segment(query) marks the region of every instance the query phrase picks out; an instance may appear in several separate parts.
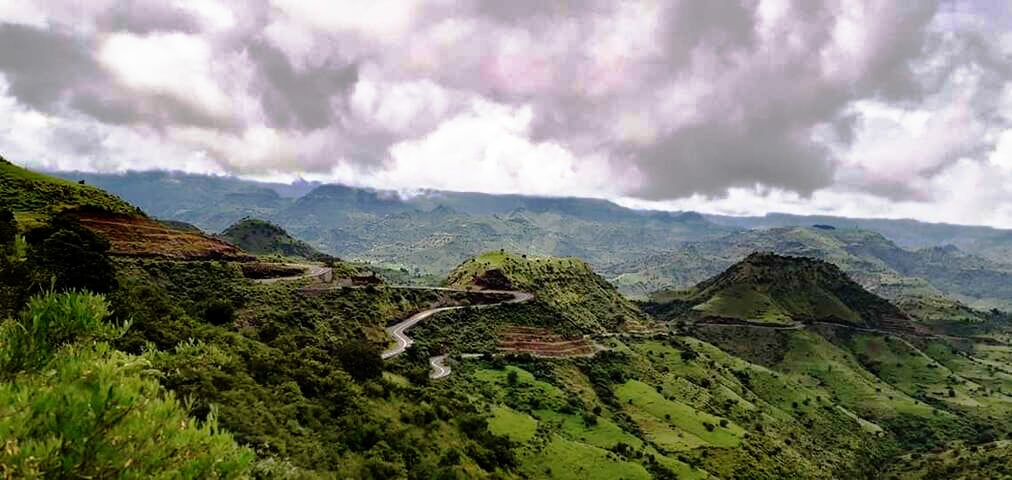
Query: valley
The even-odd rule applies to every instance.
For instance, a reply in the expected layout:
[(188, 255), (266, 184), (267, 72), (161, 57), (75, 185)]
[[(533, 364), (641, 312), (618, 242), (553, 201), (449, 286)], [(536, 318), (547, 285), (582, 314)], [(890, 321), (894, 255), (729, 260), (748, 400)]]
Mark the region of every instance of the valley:
[[(1004, 266), (950, 249), (904, 250), (876, 233), (797, 226), (766, 231), (708, 227), (635, 250), (622, 251), (624, 268), (663, 287), (642, 295), (594, 257), (631, 235), (649, 236), (701, 220), (677, 215), (645, 220), (645, 232), (597, 227), (598, 244), (566, 232), (573, 247), (534, 248), (496, 246), (460, 259), (440, 277), (423, 267), (362, 257), (348, 259), (277, 222), (241, 217), (217, 234), (203, 233), (194, 216), (162, 221), (90, 186), (63, 182), (0, 164), (0, 190), (14, 207), (3, 245), (0, 360), (0, 427), (18, 440), (0, 454), (0, 467), (15, 476), (70, 471), (93, 476), (111, 475), (133, 455), (148, 454), (144, 468), (230, 478), (448, 478), (911, 479), (1005, 474), (1005, 439), (1012, 435), (1012, 318), (1001, 310), (975, 310), (976, 300), (1001, 305)], [(37, 396), (56, 390), (82, 414), (48, 427), (57, 437), (31, 427), (49, 407), (26, 411), (22, 389), (39, 385)], [(604, 205), (583, 211), (580, 202), (561, 202), (525, 218), (565, 217), (570, 232), (602, 225)], [(403, 212), (399, 201), (355, 194), (356, 201), (385, 212), (369, 221), (399, 222), (428, 214)], [(182, 446), (157, 462), (141, 438), (173, 438)], [(9, 200), (48, 189), (64, 192), (53, 202)], [(442, 263), (469, 250), (446, 250), (436, 241), (429, 259)], [(145, 365), (115, 376), (82, 374), (115, 365)], [(171, 418), (192, 428), (176, 433), (155, 418)], [(73, 435), (84, 435), (73, 445), (94, 445), (66, 457)], [(83, 392), (111, 392), (101, 403)], [(57, 368), (63, 376), (53, 379), (40, 368)], [(558, 254), (570, 248), (589, 256)], [(582, 226), (573, 217), (596, 219)], [(546, 230), (531, 230), (542, 241)]]

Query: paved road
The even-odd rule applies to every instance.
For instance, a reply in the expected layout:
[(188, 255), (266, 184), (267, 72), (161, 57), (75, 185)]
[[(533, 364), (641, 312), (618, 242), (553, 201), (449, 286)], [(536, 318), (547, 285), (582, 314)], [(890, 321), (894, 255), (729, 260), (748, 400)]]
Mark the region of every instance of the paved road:
[(286, 277), (259, 279), (253, 280), (258, 283), (274, 283), (280, 281), (289, 281), (309, 278), (324, 277), (332, 272), (332, 268), (317, 265), (307, 264), (286, 264), (284, 266), (304, 268), (307, 270), (303, 273), (298, 275)]
[[(405, 320), (387, 328), (387, 332), (396, 340), (396, 347), (386, 351), (381, 354), (382, 359), (389, 359), (404, 352), (414, 341), (406, 335), (407, 330), (426, 318), (443, 311), (471, 308), (480, 309), (493, 307), (505, 304), (526, 302), (533, 299), (534, 295), (530, 293), (517, 291), (464, 289), (445, 287), (432, 287), (409, 285), (378, 285), (374, 287), (385, 288), (441, 291), (450, 292), (497, 294), (510, 295), (512, 299), (500, 302), (476, 305), (441, 307), (425, 310), (417, 313)], [(331, 273), (331, 268), (307, 264), (290, 264), (290, 266), (306, 267), (306, 272), (296, 276), (256, 280), (261, 283), (271, 283), (279, 281), (287, 281), (324, 276)], [(436, 379), (448, 376), (451, 370), (445, 363), (446, 359), (445, 355), (431, 357), (429, 360), (433, 370), (429, 377)], [(307, 287), (306, 290), (318, 291), (337, 290), (350, 287)], [(353, 286), (352, 288), (367, 288), (364, 286)]]
[(429, 358), (429, 362), (433, 370), (430, 374), (430, 379), (439, 379), (448, 376), (451, 372), (450, 367), (445, 364), (446, 359), (446, 355), (442, 355)]
[[(526, 292), (493, 290), (480, 290), (481, 293), (503, 294), (513, 296), (510, 300), (488, 304), (461, 306), (441, 307), (425, 310), (415, 314), (405, 320), (387, 328), (388, 334), (396, 340), (396, 346), (382, 353), (382, 359), (391, 358), (404, 352), (414, 341), (406, 335), (407, 330), (423, 320), (439, 312), (469, 308), (482, 309), (509, 303), (517, 303), (529, 301), (535, 297), (531, 294)], [(467, 290), (438, 287), (410, 287), (406, 286), (402, 288), (429, 289), (443, 291), (476, 292), (475, 290)]]

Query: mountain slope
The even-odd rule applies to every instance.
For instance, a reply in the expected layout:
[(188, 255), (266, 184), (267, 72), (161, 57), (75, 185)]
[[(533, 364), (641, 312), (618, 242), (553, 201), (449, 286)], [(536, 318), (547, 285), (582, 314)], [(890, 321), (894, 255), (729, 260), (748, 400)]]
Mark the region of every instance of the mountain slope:
[(278, 255), (286, 257), (297, 257), (312, 260), (324, 259), (328, 257), (308, 244), (289, 235), (284, 229), (266, 221), (255, 219), (244, 219), (228, 228), (220, 234), (221, 238), (239, 247), (248, 252), (258, 255)]
[(98, 188), (37, 173), (16, 166), (0, 157), (0, 205), (14, 212), (18, 217), (20, 223), (29, 225), (42, 223), (51, 216), (67, 210), (84, 208), (129, 216), (144, 216), (141, 211), (121, 199)]
[(428, 191), (408, 198), (395, 192), (324, 184), (297, 198), (286, 197), (291, 188), (230, 178), (156, 172), (132, 173), (121, 175), (62, 173), (68, 178), (81, 178), (119, 193), (159, 218), (186, 221), (208, 231), (220, 231), (245, 217), (261, 218), (282, 227), (296, 237), (322, 248), (325, 253), (443, 276), (464, 260), (488, 250), (506, 249), (548, 256), (578, 256), (598, 266), (659, 252), (673, 242), (716, 238), (736, 229), (710, 223), (698, 214), (631, 210), (603, 200)]
[(869, 292), (848, 277), (836, 266), (827, 262), (807, 258), (782, 256), (770, 253), (753, 253), (720, 274), (700, 283), (674, 300), (688, 307), (690, 314), (697, 317), (790, 325), (799, 322), (832, 322), (872, 328), (908, 326), (910, 322), (906, 314), (885, 300)]
[(83, 226), (99, 234), (111, 243), (110, 254), (124, 256), (149, 257), (163, 257), (181, 259), (226, 259), (243, 260), (249, 257), (240, 249), (196, 231), (177, 229), (147, 217), (142, 210), (98, 188), (29, 171), (0, 159), (0, 204), (13, 211), (22, 229), (30, 229), (42, 226), (56, 215), (68, 215)]

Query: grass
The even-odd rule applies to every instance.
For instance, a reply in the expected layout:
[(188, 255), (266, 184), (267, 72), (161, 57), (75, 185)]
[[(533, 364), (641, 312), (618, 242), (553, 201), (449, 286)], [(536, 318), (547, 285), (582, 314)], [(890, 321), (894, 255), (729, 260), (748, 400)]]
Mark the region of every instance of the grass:
[(733, 447), (740, 442), (744, 429), (734, 423), (699, 410), (678, 401), (664, 398), (654, 387), (632, 379), (616, 389), (615, 395), (629, 413), (644, 423), (644, 426), (659, 432), (658, 426), (674, 427), (669, 430), (682, 434), (684, 442), (674, 441), (669, 434), (664, 436), (668, 442), (676, 445), (681, 443), (691, 447), (704, 445), (720, 447)]
[(555, 436), (543, 448), (527, 458), (521, 468), (522, 471), (533, 478), (549, 478), (563, 480), (614, 480), (621, 479), (632, 480), (653, 478), (643, 466), (624, 459), (604, 449)]
[(489, 430), (496, 435), (504, 436), (515, 442), (524, 443), (531, 439), (534, 435), (538, 427), (538, 421), (526, 414), (518, 412), (510, 408), (503, 405), (496, 405), (492, 407), (492, 416), (489, 422)]
[(565, 414), (550, 410), (538, 410), (533, 413), (541, 422), (557, 427), (558, 431), (571, 440), (606, 449), (611, 449), (621, 442), (639, 450), (644, 444), (642, 440), (626, 431), (607, 418), (597, 417), (595, 425), (588, 425), (582, 416), (574, 414)]
[(464, 262), (447, 277), (447, 285), (464, 288), (482, 285), (497, 288), (510, 288), (536, 293), (536, 301), (543, 303), (556, 312), (561, 318), (557, 330), (578, 333), (601, 333), (632, 329), (638, 330), (653, 325), (653, 321), (645, 315), (603, 278), (596, 274), (586, 262), (573, 258), (530, 257), (501, 251), (490, 251)]
[(0, 203), (14, 212), (23, 229), (33, 228), (42, 224), (51, 216), (65, 210), (87, 207), (107, 212), (134, 216), (142, 214), (139, 209), (130, 205), (119, 198), (95, 187), (75, 183), (23, 169), (0, 159)]

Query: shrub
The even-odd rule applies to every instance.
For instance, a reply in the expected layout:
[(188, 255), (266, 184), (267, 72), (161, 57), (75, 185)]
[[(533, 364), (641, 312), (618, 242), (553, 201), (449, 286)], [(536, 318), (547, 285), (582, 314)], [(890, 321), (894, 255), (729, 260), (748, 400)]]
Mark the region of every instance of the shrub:
[(32, 231), (28, 239), (33, 248), (30, 258), (39, 270), (46, 275), (55, 278), (55, 287), (60, 290), (80, 289), (98, 293), (106, 293), (115, 289), (117, 285), (114, 267), (106, 254), (111, 246), (104, 238), (68, 219), (55, 220), (51, 225)]
[(201, 309), (203, 313), (203, 317), (209, 324), (221, 326), (234, 324), (235, 319), (235, 309), (233, 305), (230, 301), (222, 299), (212, 299), (204, 302)]
[(381, 353), (373, 344), (363, 340), (351, 340), (339, 346), (337, 354), (339, 360), (344, 370), (356, 380), (361, 381), (378, 378), (382, 375), (383, 365)]
[[(156, 379), (146, 373), (151, 368), (148, 359), (113, 350), (106, 341), (83, 341), (109, 338), (120, 333), (124, 328), (102, 322), (108, 310), (102, 297), (83, 293), (62, 293), (33, 298), (20, 322), (7, 321), (3, 327), (3, 368), (12, 380), (0, 383), (0, 438), (5, 439), (5, 448), (0, 451), (0, 473), (9, 478), (238, 478), (246, 476), (254, 456), (251, 450), (238, 446), (229, 434), (218, 431), (214, 409), (203, 424), (192, 419), (171, 393), (166, 393)], [(11, 361), (13, 355), (23, 355), (23, 361)]]
[(29, 300), (28, 307), (18, 321), (8, 320), (0, 325), (0, 373), (11, 375), (22, 370), (36, 369), (44, 365), (59, 348), (76, 340), (110, 340), (119, 336), (128, 329), (128, 325), (114, 325), (103, 321), (110, 311), (103, 297), (88, 293), (67, 292), (34, 297)]

